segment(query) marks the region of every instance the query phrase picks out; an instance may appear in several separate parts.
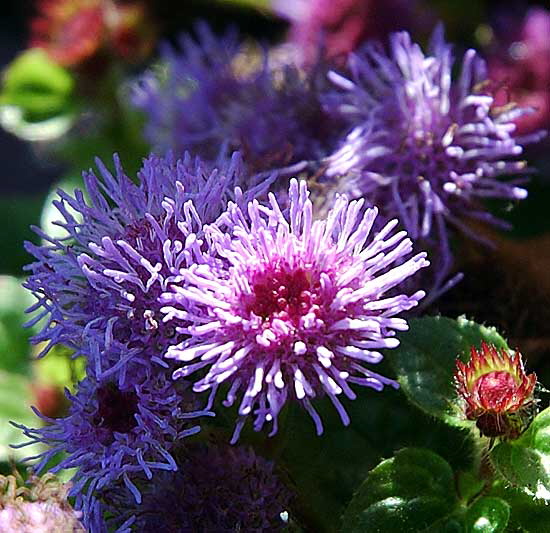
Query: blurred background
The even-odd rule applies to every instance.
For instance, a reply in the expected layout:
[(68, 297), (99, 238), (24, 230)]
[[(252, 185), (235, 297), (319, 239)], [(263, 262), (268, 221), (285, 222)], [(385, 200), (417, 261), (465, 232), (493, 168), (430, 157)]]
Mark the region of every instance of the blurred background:
[[(197, 20), (207, 20), (217, 33), (235, 25), (242, 36), (265, 43), (294, 46), (306, 60), (320, 31), (326, 38), (326, 53), (337, 58), (367, 38), (384, 39), (391, 30), (406, 29), (420, 42), (426, 43), (437, 21), (444, 21), (448, 41), (455, 43), (457, 58), (467, 47), (475, 47), (487, 58), (490, 71), (502, 84), (503, 97), (537, 109), (529, 120), (518, 125), (527, 132), (550, 127), (550, 12), (536, 2), (519, 2), (444, 0), (196, 0), (192, 1), (22, 0), (5, 2), (0, 23), (0, 67), (3, 75), (0, 91), (0, 311), (0, 472), (10, 471), (12, 462), (32, 454), (32, 450), (9, 448), (23, 439), (19, 430), (8, 423), (12, 420), (31, 426), (41, 423), (28, 407), (33, 404), (49, 417), (62, 414), (65, 407), (63, 389), (72, 386), (83, 367), (61, 349), (40, 362), (33, 359), (39, 348), (28, 343), (35, 328), (24, 329), (25, 310), (34, 300), (21, 286), (25, 265), (33, 260), (23, 249), (23, 242), (41, 240), (30, 228), (32, 224), (55, 234), (55, 213), (51, 206), (57, 186), (71, 190), (81, 185), (81, 171), (92, 166), (96, 155), (109, 162), (113, 153), (119, 152), (128, 174), (133, 175), (150, 149), (143, 135), (143, 117), (128, 105), (129, 90), (143, 72), (155, 64), (160, 47), (184, 32), (192, 32)], [(468, 317), (497, 327), (526, 356), (529, 368), (536, 371), (541, 381), (550, 384), (550, 161), (548, 142), (541, 143), (527, 154), (533, 172), (529, 198), (513, 209), (495, 205), (494, 209), (513, 224), (513, 231), (502, 233), (479, 227), (498, 244), (492, 251), (473, 243), (463, 243), (460, 268), (465, 274), (465, 280), (438, 300), (427, 312)]]

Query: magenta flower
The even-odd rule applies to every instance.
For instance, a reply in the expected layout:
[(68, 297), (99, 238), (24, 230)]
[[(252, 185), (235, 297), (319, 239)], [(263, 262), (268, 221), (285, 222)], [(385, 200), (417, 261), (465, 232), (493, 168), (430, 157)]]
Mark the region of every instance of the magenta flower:
[(184, 364), (174, 374), (174, 378), (187, 377), (202, 369), (208, 370), (195, 380), (194, 392), (211, 391), (212, 400), (221, 384), (229, 385), (224, 404), (229, 407), (239, 398), (239, 417), (233, 438), (235, 442), (248, 416), (253, 417), (255, 430), (260, 430), (266, 422), (272, 424), (272, 436), (277, 430), (277, 416), (287, 401), (298, 401), (314, 420), (318, 434), (322, 433), (322, 423), (310, 400), (326, 394), (332, 400), (344, 424), (349, 424), (349, 418), (339, 399), (341, 393), (353, 400), (355, 396), (350, 383), (382, 390), (385, 385), (398, 386), (394, 381), (372, 372), (364, 363), (376, 364), (383, 358), (378, 349), (398, 346), (394, 331), (407, 329), (407, 322), (396, 315), (417, 305), (425, 292), (418, 291), (411, 295), (400, 294), (395, 287), (428, 263), (425, 252), (406, 260), (412, 249), (412, 243), (404, 231), (393, 233), (397, 220), (390, 221), (378, 234), (370, 235), (377, 215), (377, 209), (362, 210), (363, 200), (349, 202), (345, 197), (338, 197), (325, 220), (313, 221), (312, 206), (306, 184), (292, 180), (289, 192), (289, 216), (283, 215), (274, 196), (270, 196), (270, 207), (262, 206), (256, 201), (249, 203), (247, 213), (232, 203), (216, 224), (204, 229), (210, 247), (198, 263), (182, 270), (167, 283), (168, 289), (162, 296), (164, 323), (175, 323), (177, 331), (189, 335), (184, 341), (169, 347), (164, 356)]

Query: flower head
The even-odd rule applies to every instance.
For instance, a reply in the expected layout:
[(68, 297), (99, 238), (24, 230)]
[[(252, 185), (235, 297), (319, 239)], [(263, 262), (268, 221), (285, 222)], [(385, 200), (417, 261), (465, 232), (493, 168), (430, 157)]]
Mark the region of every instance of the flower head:
[(497, 224), (497, 220), (483, 207), (482, 200), (489, 198), (519, 200), (526, 197), (527, 191), (518, 185), (525, 180), (515, 178), (509, 181), (499, 180), (503, 176), (525, 174), (528, 170), (524, 161), (518, 160), (525, 144), (542, 138), (540, 132), (527, 137), (517, 137), (514, 121), (531, 110), (511, 106), (496, 108), (484, 61), (471, 49), (465, 53), (459, 77), (454, 79), (451, 47), (444, 42), (442, 28), (438, 27), (434, 34), (429, 54), (424, 54), (419, 45), (412, 43), (408, 32), (399, 32), (391, 35), (389, 53), (378, 43), (369, 43), (349, 57), (350, 80), (332, 72), (330, 77), (340, 90), (327, 99), (327, 105), (339, 108), (349, 116), (350, 132), (340, 148), (327, 159), (329, 176), (346, 176), (345, 185), (351, 187), (354, 195), (366, 197), (388, 217), (398, 216), (411, 237), (427, 239), (439, 255), (449, 255), (448, 225), (452, 224), (476, 238), (461, 220), (465, 217), (471, 217)]
[[(195, 419), (212, 414), (199, 408), (196, 396), (191, 394), (186, 383), (173, 381), (168, 370), (159, 368), (153, 376), (130, 376), (123, 386), (113, 379), (99, 378), (93, 368), (104, 363), (105, 354), (97, 351), (90, 359), (96, 365), (89, 365), (87, 377), (80, 382), (74, 395), (67, 392), (67, 396), (71, 404), (69, 413), (65, 418), (50, 419), (39, 414), (48, 424), (42, 428), (32, 429), (19, 426), (30, 439), (26, 444), (40, 442), (48, 445), (48, 449), (41, 454), (39, 463), (35, 467), (37, 471), (43, 470), (55, 454), (63, 453), (63, 459), (50, 471), (55, 472), (63, 469), (76, 468), (70, 495), (75, 497), (75, 507), (84, 513), (83, 520), (87, 526), (94, 513), (97, 492), (120, 480), (137, 501), (141, 501), (141, 494), (131, 479), (142, 474), (148, 481), (159, 471), (176, 470), (177, 466), (172, 455), (173, 450), (184, 438), (197, 433), (200, 429)], [(144, 374), (142, 367), (133, 366), (126, 371)]]
[[(135, 91), (134, 104), (146, 113), (146, 137), (160, 152), (170, 149), (178, 153), (187, 149), (208, 161), (216, 158), (222, 149), (239, 150), (248, 166), (256, 170), (262, 170), (290, 165), (317, 158), (328, 153), (328, 146), (338, 130), (338, 122), (325, 114), (319, 100), (320, 84), (327, 85), (316, 69), (308, 74), (289, 64), (273, 69), (266, 52), (260, 52), (260, 57), (247, 58), (241, 42), (235, 32), (230, 32), (218, 39), (205, 24), (197, 27), (198, 42), (186, 34), (180, 38), (181, 52), (166, 47), (163, 54), (167, 70), (163, 77), (147, 74)], [(249, 68), (254, 63), (258, 64), (258, 68)]]
[(144, 482), (142, 503), (137, 506), (126, 489), (113, 488), (101, 496), (115, 523), (131, 523), (131, 531), (151, 531), (155, 529), (172, 532), (205, 531), (235, 532), (240, 531), (280, 531), (286, 526), (280, 514), (287, 510), (292, 498), (290, 490), (286, 488), (277, 474), (274, 464), (256, 455), (251, 448), (209, 444), (205, 445), (191, 445), (182, 449), (178, 457), (178, 471), (160, 473), (153, 483)]
[[(60, 200), (54, 202), (63, 219), (59, 224), (65, 232), (65, 236), (53, 238), (37, 230), (45, 242), (40, 247), (28, 242), (26, 247), (38, 260), (27, 268), (32, 271), (25, 285), (39, 298), (32, 310), (41, 309), (35, 321), (47, 316), (45, 327), (35, 338), (35, 342), (48, 341), (44, 353), (54, 344), (62, 343), (78, 351), (85, 350), (91, 339), (110, 352), (119, 354), (119, 360), (111, 359), (114, 365), (132, 360), (148, 366), (154, 361), (160, 362), (159, 353), (179, 338), (173, 328), (161, 321), (159, 297), (166, 288), (166, 279), (194, 260), (194, 255), (200, 244), (202, 222), (213, 222), (223, 210), (229, 198), (234, 198), (235, 186), (242, 185), (246, 193), (236, 192), (242, 202), (262, 192), (264, 185), (248, 188), (253, 182), (242, 169), (239, 156), (235, 154), (232, 160), (215, 169), (187, 156), (178, 161), (170, 155), (164, 158), (152, 156), (145, 160), (136, 184), (126, 176), (115, 156), (116, 175), (112, 175), (98, 160), (101, 179), (91, 172), (84, 175), (86, 194), (77, 190), (73, 196), (59, 190)], [(111, 370), (104, 365), (103, 371)]]
[(458, 393), (465, 404), (465, 415), (468, 420), (476, 420), (477, 426), (482, 434), (489, 437), (503, 437), (511, 439), (517, 438), (527, 427), (536, 411), (536, 401), (533, 396), (537, 379), (534, 373), (527, 375), (524, 370), (521, 355), (517, 351), (513, 357), (504, 349), (499, 350), (494, 346), (483, 343), (479, 352), (474, 346), (471, 350), (471, 357), (468, 363), (456, 362), (455, 380)]
[(67, 501), (67, 493), (70, 485), (58, 482), (52, 474), (46, 474), (40, 478), (32, 475), (26, 485), (20, 487), (16, 476), (0, 476), (0, 532), (21, 532), (84, 533), (85, 530), (80, 521), (81, 513), (73, 510)]
[(319, 434), (323, 424), (310, 401), (317, 396), (328, 395), (347, 425), (348, 416), (338, 397), (343, 394), (352, 400), (355, 396), (349, 384), (357, 384), (381, 390), (387, 384), (398, 386), (395, 382), (372, 372), (363, 363), (376, 364), (383, 358), (378, 349), (396, 347), (395, 330), (407, 330), (406, 320), (394, 316), (415, 306), (425, 293), (418, 291), (410, 296), (399, 294), (398, 285), (428, 263), (424, 252), (406, 260), (413, 247), (405, 232), (391, 233), (398, 221), (389, 222), (377, 235), (369, 234), (378, 212), (373, 208), (361, 214), (363, 200), (351, 202), (340, 196), (325, 220), (312, 221), (312, 206), (306, 184), (292, 180), (289, 192), (290, 203), (288, 219), (283, 215), (274, 196), (270, 195), (271, 207), (249, 202), (247, 212), (232, 204), (218, 224), (205, 229), (210, 246), (210, 254), (169, 280), (167, 291), (162, 296), (166, 325), (184, 317), (191, 325), (179, 329), (189, 337), (167, 349), (166, 357), (184, 363), (173, 376), (189, 377), (201, 369), (209, 369), (194, 383), (195, 392), (211, 390), (214, 396), (221, 384), (229, 385), (224, 405), (231, 405), (240, 397), (239, 419), (234, 436), (235, 441), (248, 415), (254, 417), (256, 431), (270, 421), (273, 433), (277, 432), (277, 415), (288, 400), (297, 401), (310, 413)]

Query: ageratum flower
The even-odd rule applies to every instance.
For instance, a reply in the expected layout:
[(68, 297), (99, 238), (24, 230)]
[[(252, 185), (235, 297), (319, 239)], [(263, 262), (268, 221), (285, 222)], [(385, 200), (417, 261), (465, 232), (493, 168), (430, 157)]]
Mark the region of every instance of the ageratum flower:
[(469, 420), (474, 420), (482, 435), (489, 437), (499, 437), (514, 439), (520, 436), (530, 423), (537, 410), (537, 404), (534, 394), (537, 378), (534, 373), (527, 375), (524, 369), (520, 352), (511, 355), (504, 349), (499, 350), (494, 346), (483, 343), (479, 351), (472, 345), (470, 361), (463, 363), (457, 359), (455, 377), (457, 391), (464, 404), (465, 417)]
[[(112, 379), (99, 379), (94, 369), (104, 364), (105, 356), (97, 348), (90, 358), (95, 364), (89, 365), (87, 375), (79, 384), (75, 394), (66, 393), (71, 404), (69, 413), (65, 418), (50, 419), (37, 413), (47, 424), (43, 428), (31, 429), (17, 425), (30, 439), (25, 445), (36, 443), (46, 444), (48, 449), (40, 455), (40, 460), (34, 469), (39, 472), (45, 469), (53, 457), (62, 454), (63, 459), (50, 470), (54, 473), (64, 469), (76, 468), (69, 495), (75, 497), (75, 508), (84, 511), (83, 523), (88, 526), (96, 505), (96, 493), (120, 480), (139, 503), (142, 495), (131, 479), (142, 474), (149, 481), (157, 471), (177, 470), (177, 466), (172, 454), (173, 449), (186, 437), (196, 434), (200, 429), (195, 419), (212, 414), (199, 408), (196, 396), (191, 393), (186, 382), (174, 382), (168, 371), (160, 368), (151, 376), (130, 376), (125, 386)], [(133, 366), (128, 372), (145, 372), (140, 366)]]
[(41, 478), (32, 475), (25, 485), (20, 484), (15, 476), (0, 476), (0, 531), (5, 532), (23, 533), (28, 532), (78, 533), (84, 533), (85, 530), (80, 521), (81, 513), (73, 510), (67, 501), (67, 493), (70, 485), (58, 482), (52, 474), (47, 474)]
[(83, 174), (87, 192), (75, 191), (74, 196), (59, 190), (60, 199), (54, 202), (63, 219), (59, 224), (67, 232), (65, 237), (53, 238), (36, 229), (46, 244), (39, 246), (27, 242), (27, 250), (38, 259), (27, 268), (32, 272), (25, 285), (39, 300), (30, 310), (41, 309), (34, 322), (46, 317), (46, 324), (33, 341), (48, 343), (43, 353), (55, 344), (62, 343), (78, 351), (87, 350), (86, 345), (91, 339), (103, 349), (119, 353), (119, 360), (113, 359), (113, 369), (103, 367), (104, 372), (115, 372), (131, 360), (150, 367), (151, 361), (161, 362), (158, 354), (179, 339), (173, 327), (162, 322), (158, 298), (166, 289), (165, 280), (194, 259), (199, 246), (201, 222), (213, 222), (225, 207), (228, 199), (234, 196), (234, 186), (242, 185), (247, 193), (239, 193), (242, 201), (260, 193), (267, 184), (250, 187), (254, 180), (247, 178), (239, 158), (236, 153), (231, 160), (214, 170), (187, 155), (181, 161), (169, 155), (163, 158), (152, 156), (145, 160), (136, 184), (125, 175), (118, 158), (114, 157), (116, 172), (114, 176), (97, 160), (101, 179), (92, 172)]
[[(192, 445), (181, 450), (178, 459), (178, 471), (160, 473), (152, 484), (144, 482), (142, 503), (137, 506), (126, 489), (116, 487), (103, 495), (110, 522), (114, 522), (119, 530), (140, 532), (151, 531), (183, 532), (200, 531), (216, 532), (261, 531), (281, 531), (286, 525), (280, 514), (288, 511), (288, 506), (292, 499), (291, 491), (285, 487), (276, 472), (274, 463), (256, 455), (251, 448), (226, 446), (209, 444), (205, 445)], [(126, 528), (119, 526), (120, 522), (131, 525)]]
[(541, 132), (521, 138), (515, 134), (515, 120), (531, 110), (510, 106), (503, 108), (496, 107), (485, 63), (472, 49), (465, 53), (458, 78), (452, 72), (454, 63), (450, 44), (444, 43), (442, 27), (438, 27), (434, 34), (429, 54), (424, 54), (419, 45), (412, 43), (408, 33), (400, 32), (390, 35), (389, 53), (378, 43), (368, 43), (349, 59), (350, 80), (334, 72), (329, 75), (340, 90), (327, 99), (327, 105), (338, 108), (349, 117), (350, 131), (340, 148), (327, 159), (328, 176), (346, 176), (345, 186), (350, 187), (354, 195), (364, 197), (389, 217), (397, 216), (413, 239), (422, 238), (434, 243), (439, 255), (449, 254), (448, 225), (452, 224), (475, 238), (463, 222), (464, 216), (499, 224), (498, 220), (485, 209), (482, 201), (487, 198), (522, 200), (528, 193), (520, 185), (525, 180), (516, 178), (506, 181), (499, 178), (525, 174), (528, 170), (524, 161), (519, 160), (525, 144), (541, 139)]
[[(247, 56), (237, 35), (232, 31), (219, 38), (205, 25), (198, 24), (196, 30), (198, 41), (187, 35), (182, 36), (180, 42), (181, 52), (165, 46), (162, 56), (166, 65), (163, 76), (148, 73), (134, 91), (134, 104), (146, 114), (145, 134), (150, 143), (162, 152), (169, 149), (179, 153), (188, 150), (206, 160), (211, 160), (217, 157), (221, 149), (240, 150), (247, 165), (254, 169), (262, 170), (296, 164), (326, 155), (334, 145), (339, 125), (337, 119), (327, 117), (319, 101), (320, 85), (326, 86), (325, 76), (320, 75), (319, 68), (305, 74), (290, 63), (274, 69), (265, 51), (259, 57)], [(258, 68), (250, 67), (256, 63)]]
[[(388, 384), (397, 387), (396, 383), (371, 371), (364, 364), (376, 364), (383, 358), (378, 349), (398, 346), (394, 330), (407, 330), (407, 322), (396, 315), (417, 305), (425, 293), (419, 290), (410, 296), (399, 293), (397, 286), (428, 263), (423, 252), (405, 261), (413, 246), (404, 231), (392, 233), (397, 221), (391, 221), (378, 234), (370, 235), (377, 213), (375, 208), (361, 214), (363, 200), (350, 202), (344, 197), (339, 197), (325, 220), (313, 221), (312, 206), (306, 184), (292, 179), (289, 191), (289, 216), (285, 219), (274, 196), (270, 195), (271, 208), (249, 202), (247, 212), (233, 204), (220, 219), (227, 227), (213, 225), (206, 229), (211, 252), (170, 280), (161, 299), (165, 302), (163, 322), (168, 325), (183, 317), (192, 324), (180, 329), (188, 338), (167, 348), (166, 357), (184, 363), (174, 374), (175, 378), (192, 376), (200, 369), (208, 370), (195, 379), (194, 392), (211, 390), (212, 398), (222, 384), (227, 384), (225, 405), (229, 406), (239, 398), (239, 417), (233, 438), (235, 442), (248, 416), (253, 416), (255, 429), (259, 431), (266, 422), (273, 424), (271, 435), (277, 431), (277, 416), (287, 401), (297, 401), (309, 412), (320, 435), (322, 423), (310, 400), (325, 394), (332, 400), (345, 424), (349, 423), (349, 418), (339, 399), (340, 394), (355, 399), (350, 383), (381, 390)], [(215, 252), (221, 261), (211, 260)]]

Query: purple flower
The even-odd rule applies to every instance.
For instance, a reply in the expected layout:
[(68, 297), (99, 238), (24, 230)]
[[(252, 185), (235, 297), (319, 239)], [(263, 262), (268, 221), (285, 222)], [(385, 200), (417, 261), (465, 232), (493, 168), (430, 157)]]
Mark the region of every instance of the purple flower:
[[(166, 69), (161, 76), (150, 73), (143, 78), (134, 93), (134, 104), (146, 113), (145, 135), (149, 142), (161, 152), (170, 149), (178, 153), (189, 150), (206, 160), (212, 160), (228, 149), (241, 151), (245, 162), (250, 168), (261, 171), (300, 163), (327, 155), (334, 145), (341, 124), (323, 111), (319, 97), (322, 87), (327, 87), (326, 78), (317, 68), (305, 73), (290, 64), (274, 67), (266, 52), (260, 52), (258, 57), (248, 57), (235, 32), (230, 32), (218, 39), (205, 24), (198, 24), (196, 30), (198, 41), (185, 34), (180, 39), (181, 52), (165, 46), (163, 53)], [(250, 68), (256, 63), (258, 68)]]
[(381, 390), (387, 384), (397, 387), (396, 382), (371, 372), (363, 363), (376, 364), (383, 358), (378, 349), (398, 346), (394, 330), (407, 330), (407, 321), (394, 315), (416, 306), (425, 293), (419, 291), (409, 296), (391, 290), (428, 263), (423, 252), (405, 261), (413, 246), (405, 232), (391, 233), (398, 221), (393, 220), (375, 235), (369, 234), (378, 212), (373, 208), (361, 214), (363, 200), (350, 202), (344, 197), (339, 197), (325, 220), (312, 221), (312, 205), (306, 185), (293, 179), (289, 191), (290, 204), (288, 220), (282, 213), (274, 196), (270, 195), (271, 207), (265, 207), (256, 202), (248, 203), (247, 212), (232, 204), (217, 224), (204, 228), (210, 248), (197, 263), (184, 269), (167, 283), (168, 289), (162, 296), (165, 325), (184, 318), (192, 324), (178, 330), (189, 338), (167, 348), (166, 357), (184, 363), (173, 375), (186, 378), (202, 368), (208, 371), (196, 379), (193, 391), (200, 392), (210, 390), (213, 398), (221, 384), (228, 384), (225, 406), (231, 405), (240, 397), (239, 418), (233, 438), (235, 442), (248, 415), (254, 417), (257, 431), (267, 422), (272, 424), (272, 435), (277, 431), (277, 416), (288, 399), (298, 401), (314, 419), (318, 434), (322, 433), (322, 423), (310, 400), (328, 394), (346, 425), (350, 420), (339, 399), (341, 393), (351, 399), (356, 397), (349, 384), (357, 384)]
[(148, 367), (154, 362), (167, 366), (158, 355), (169, 345), (181, 339), (172, 327), (162, 322), (158, 297), (167, 288), (166, 280), (181, 268), (193, 262), (200, 244), (202, 222), (213, 222), (224, 209), (229, 198), (235, 198), (235, 186), (243, 186), (247, 192), (236, 191), (238, 201), (244, 202), (267, 188), (269, 179), (254, 187), (256, 177), (248, 178), (242, 167), (239, 156), (235, 154), (232, 159), (215, 170), (188, 155), (180, 160), (169, 155), (164, 158), (152, 156), (145, 160), (136, 184), (124, 174), (119, 159), (115, 156), (116, 175), (112, 175), (98, 159), (101, 179), (91, 172), (84, 174), (86, 193), (76, 190), (73, 196), (59, 190), (60, 199), (54, 202), (63, 219), (59, 224), (67, 232), (64, 238), (52, 238), (36, 229), (45, 242), (40, 247), (27, 242), (27, 248), (38, 260), (27, 268), (32, 272), (25, 284), (39, 300), (30, 310), (41, 309), (34, 322), (46, 317), (46, 324), (33, 341), (37, 342), (48, 341), (44, 354), (55, 344), (65, 344), (79, 352), (86, 349), (91, 339), (112, 354), (119, 353), (118, 359), (111, 357), (112, 368), (103, 365), (101, 378), (107, 378), (109, 373), (118, 373), (123, 385), (124, 375), (121, 369), (131, 360)]
[[(26, 445), (38, 442), (47, 444), (48, 449), (40, 455), (40, 460), (34, 468), (40, 473), (56, 455), (62, 453), (64, 458), (50, 470), (54, 473), (63, 469), (77, 468), (72, 480), (71, 496), (75, 496), (75, 508), (83, 511), (85, 526), (93, 518), (97, 492), (120, 480), (130, 492), (137, 502), (141, 501), (141, 495), (132, 478), (141, 475), (151, 480), (155, 472), (178, 469), (171, 452), (185, 438), (198, 432), (200, 428), (193, 420), (212, 413), (197, 408), (198, 404), (196, 396), (191, 393), (186, 382), (174, 382), (166, 369), (158, 368), (154, 376), (132, 375), (126, 381), (131, 384), (121, 386), (117, 381), (97, 378), (93, 365), (89, 365), (87, 376), (80, 382), (74, 395), (67, 392), (67, 396), (71, 403), (69, 414), (64, 418), (50, 419), (37, 413), (49, 424), (36, 430), (17, 425), (30, 439)], [(89, 359), (99, 366), (105, 362), (105, 353), (99, 353), (98, 347)], [(142, 367), (135, 365), (128, 369), (129, 373), (144, 373)]]
[(251, 448), (210, 445), (192, 445), (180, 451), (177, 471), (160, 473), (152, 484), (143, 479), (143, 501), (138, 506), (124, 487), (111, 489), (102, 496), (113, 522), (117, 525), (121, 523), (130, 524), (125, 528), (120, 525), (118, 531), (151, 531), (188, 532), (192, 531), (227, 532), (249, 531), (254, 532), (282, 530), (286, 525), (280, 515), (287, 510), (292, 498), (291, 492), (284, 486), (278, 476), (273, 463), (257, 456)]
[(387, 217), (397, 216), (413, 239), (422, 238), (431, 243), (439, 256), (449, 256), (448, 223), (475, 237), (463, 222), (463, 217), (471, 217), (497, 224), (502, 224), (483, 207), (483, 200), (487, 198), (518, 200), (525, 198), (528, 192), (519, 186), (525, 179), (500, 180), (502, 176), (521, 175), (530, 171), (520, 159), (524, 144), (541, 139), (540, 133), (524, 137), (515, 136), (515, 120), (531, 111), (516, 107), (496, 108), (487, 73), (485, 62), (471, 49), (465, 53), (460, 73), (456, 79), (452, 73), (454, 63), (450, 46), (444, 42), (441, 26), (434, 33), (429, 55), (425, 55), (419, 45), (412, 43), (408, 32), (392, 33), (388, 53), (377, 43), (367, 44), (349, 58), (350, 79), (333, 72), (329, 75), (339, 90), (327, 99), (327, 105), (347, 114), (350, 125), (350, 131), (340, 148), (327, 159), (327, 176), (345, 176), (345, 187), (349, 187), (353, 195), (365, 197)]
[(81, 513), (73, 510), (67, 501), (68, 484), (59, 483), (52, 474), (47, 474), (41, 478), (32, 475), (25, 486), (18, 486), (17, 479), (13, 476), (0, 476), (0, 531), (5, 532), (23, 533), (28, 532), (45, 532), (84, 533), (85, 529), (80, 522)]

